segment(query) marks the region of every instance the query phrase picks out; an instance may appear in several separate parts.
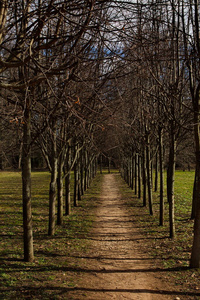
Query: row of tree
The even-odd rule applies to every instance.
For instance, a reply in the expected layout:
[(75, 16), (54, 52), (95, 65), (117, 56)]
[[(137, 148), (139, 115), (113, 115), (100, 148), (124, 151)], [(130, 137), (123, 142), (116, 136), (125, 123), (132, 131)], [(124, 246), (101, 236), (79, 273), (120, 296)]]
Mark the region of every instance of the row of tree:
[[(163, 169), (167, 167), (167, 194), (170, 205), (170, 236), (175, 237), (174, 218), (174, 177), (176, 163), (184, 167), (192, 166), (196, 169), (194, 192), (193, 218), (195, 219), (194, 242), (190, 267), (200, 267), (200, 167), (199, 100), (200, 79), (199, 74), (200, 45), (199, 40), (199, 1), (178, 0), (116, 1), (74, 0), (69, 2), (52, 0), (35, 0), (17, 1), (2, 0), (0, 6), (0, 28), (1, 56), (0, 60), (1, 114), (0, 122), (1, 130), (0, 141), (2, 149), (0, 160), (1, 167), (17, 159), (22, 171), (23, 191), (24, 243), (25, 260), (33, 260), (33, 243), (31, 213), (31, 157), (41, 155), (51, 174), (49, 194), (49, 234), (53, 236), (55, 229), (55, 217), (56, 189), (58, 201), (58, 224), (62, 224), (63, 208), (63, 180), (66, 187), (66, 213), (69, 213), (69, 176), (73, 168), (75, 176), (74, 205), (88, 184), (88, 175), (95, 173), (96, 160), (99, 155), (107, 156), (118, 165), (123, 165), (123, 175), (132, 187), (134, 174), (143, 174), (143, 200), (145, 205), (147, 190), (150, 214), (153, 214), (151, 165), (155, 166), (157, 177), (159, 165), (161, 209), (160, 224), (163, 225)], [(139, 179), (137, 187), (140, 194), (142, 185)]]
[(57, 223), (62, 225), (63, 217), (63, 183), (65, 179), (66, 197), (65, 213), (70, 214), (70, 196), (69, 187), (71, 170), (74, 169), (74, 205), (77, 206), (80, 198), (96, 171), (96, 158), (99, 151), (95, 143), (98, 132), (103, 130), (103, 123), (108, 117), (110, 113), (110, 103), (105, 101), (108, 93), (108, 82), (112, 69), (110, 50), (105, 52), (104, 45), (104, 32), (106, 28), (108, 6), (105, 2), (87, 1), (44, 1), (40, 0), (12, 1), (3, 0), (0, 4), (0, 30), (1, 52), (0, 67), (1, 107), (1, 168), (14, 158), (18, 160), (22, 174), (23, 192), (24, 259), (31, 262), (34, 258), (31, 200), (31, 154), (40, 151), (51, 174), (49, 190), (49, 222), (48, 235), (54, 235), (56, 219), (56, 195), (58, 200), (57, 211)]
[[(137, 2), (137, 11), (135, 15), (135, 27), (126, 26), (124, 36), (132, 37), (126, 40), (126, 45), (124, 54), (129, 63), (125, 76), (127, 82), (122, 84), (122, 96), (127, 109), (122, 110), (128, 124), (123, 127), (130, 139), (125, 138), (122, 149), (123, 159), (123, 175), (129, 184), (132, 185), (133, 173), (138, 174), (139, 182), (138, 186), (140, 190), (140, 178), (142, 173), (143, 183), (143, 200), (145, 206), (146, 200), (146, 190), (148, 194), (149, 212), (153, 215), (152, 194), (152, 179), (151, 166), (153, 158), (156, 174), (158, 169), (158, 161), (160, 170), (160, 225), (163, 225), (164, 208), (163, 193), (163, 169), (167, 167), (167, 196), (169, 204), (170, 234), (171, 239), (175, 236), (174, 209), (174, 185), (176, 161), (182, 157), (182, 163), (190, 164), (191, 155), (184, 156), (186, 150), (194, 154), (194, 164), (196, 172), (194, 186), (192, 216), (195, 220), (194, 229), (194, 237), (190, 267), (200, 267), (200, 214), (200, 198), (199, 147), (200, 143), (199, 126), (199, 91), (200, 87), (199, 66), (199, 36), (199, 6), (197, 1), (148, 1), (144, 3)], [(142, 160), (142, 166), (139, 165)]]

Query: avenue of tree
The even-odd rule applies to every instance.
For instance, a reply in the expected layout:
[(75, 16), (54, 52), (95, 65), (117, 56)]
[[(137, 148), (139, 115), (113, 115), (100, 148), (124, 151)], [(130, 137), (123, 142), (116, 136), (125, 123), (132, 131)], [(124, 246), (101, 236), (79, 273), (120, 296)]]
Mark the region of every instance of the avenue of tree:
[[(2, 0), (0, 4), (0, 129), (0, 168), (16, 167), (21, 169), (23, 188), (24, 259), (29, 262), (34, 260), (31, 196), (31, 171), (33, 166), (46, 166), (51, 174), (49, 189), (49, 218), (48, 235), (55, 235), (56, 225), (63, 225), (63, 214), (70, 215), (70, 175), (74, 171), (74, 192), (73, 205), (78, 207), (78, 202), (95, 174), (99, 162), (101, 171), (104, 161), (112, 162), (119, 168), (123, 177), (138, 196), (142, 197), (144, 206), (148, 205), (150, 215), (154, 214), (152, 190), (160, 190), (160, 226), (164, 225), (164, 169), (167, 169), (167, 197), (169, 204), (169, 238), (175, 238), (174, 205), (174, 193), (175, 167), (194, 168), (195, 172), (191, 217), (194, 221), (194, 236), (190, 266), (200, 268), (200, 124), (199, 120), (200, 108), (200, 31), (200, 8), (197, 0), (147, 0), (119, 1), (89, 0), (55, 1), (31, 0), (21, 1)], [(154, 187), (152, 180), (153, 168), (155, 172)]]

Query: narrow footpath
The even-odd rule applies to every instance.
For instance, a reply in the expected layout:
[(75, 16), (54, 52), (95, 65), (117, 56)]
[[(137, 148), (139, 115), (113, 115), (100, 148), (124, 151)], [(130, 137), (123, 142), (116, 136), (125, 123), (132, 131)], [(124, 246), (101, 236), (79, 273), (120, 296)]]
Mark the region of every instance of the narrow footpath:
[(120, 193), (116, 178), (117, 174), (104, 174), (104, 182), (102, 186), (102, 192), (97, 210), (97, 216), (94, 225), (94, 229), (90, 237), (92, 241), (91, 244), (90, 254), (81, 258), (85, 268), (79, 284), (67, 294), (73, 299), (81, 300), (84, 299), (88, 300), (127, 299), (134, 299), (141, 300), (158, 299), (162, 300), (171, 299), (181, 299), (176, 296), (176, 292), (171, 291), (167, 288), (167, 284), (159, 279), (153, 264), (153, 260), (149, 259), (146, 254), (143, 254), (141, 249), (145, 239), (138, 230), (134, 216), (127, 214), (128, 210)]

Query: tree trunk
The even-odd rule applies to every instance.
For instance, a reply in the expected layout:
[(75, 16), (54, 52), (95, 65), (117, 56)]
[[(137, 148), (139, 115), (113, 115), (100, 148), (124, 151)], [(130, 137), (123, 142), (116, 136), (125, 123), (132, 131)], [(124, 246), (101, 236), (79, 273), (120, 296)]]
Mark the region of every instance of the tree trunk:
[(128, 184), (130, 188), (132, 185), (132, 160), (130, 155), (128, 158), (128, 171), (129, 169), (128, 174)]
[(133, 158), (131, 153), (130, 162), (130, 186), (133, 191)]
[(111, 173), (111, 159), (112, 158), (108, 157), (108, 173)]
[(32, 217), (31, 200), (31, 151), (30, 147), (31, 137), (31, 104), (28, 96), (26, 100), (26, 105), (24, 113), (23, 137), (22, 156), (22, 180), (23, 202), (23, 220), (24, 242), (24, 260), (28, 262), (32, 262), (34, 260), (33, 241)]
[(135, 169), (135, 174), (134, 179), (135, 177), (135, 184), (134, 182), (135, 188), (135, 195), (137, 195), (138, 189), (137, 188), (138, 174), (138, 155), (136, 152), (135, 157), (135, 164), (134, 171)]
[(71, 146), (69, 143), (68, 147), (67, 158), (67, 164), (66, 169), (67, 167), (67, 173), (68, 173), (65, 178), (65, 213), (66, 215), (70, 215), (71, 211), (71, 195), (70, 190), (71, 174), (71, 170), (70, 172), (71, 164)]
[(196, 158), (197, 160), (196, 162), (197, 166), (196, 164), (197, 175), (196, 173), (197, 179), (197, 191), (198, 199), (195, 216), (194, 225), (194, 234), (192, 250), (190, 263), (190, 267), (193, 268), (200, 268), (200, 199), (199, 201), (200, 197), (200, 152), (198, 153), (196, 153)]
[(56, 134), (55, 130), (53, 130), (52, 145), (51, 164), (51, 180), (49, 190), (49, 224), (48, 235), (53, 236), (55, 233), (55, 220), (56, 202), (56, 190), (57, 172), (57, 167), (58, 163), (57, 162), (56, 143)]
[(197, 170), (195, 167), (195, 175), (193, 187), (193, 191), (192, 204), (191, 219), (192, 220), (196, 219), (195, 218), (196, 211), (198, 200), (198, 192), (197, 194), (198, 190), (197, 187), (198, 187), (197, 178), (198, 180), (197, 174)]
[(153, 215), (153, 209), (152, 192), (152, 183), (151, 172), (151, 168), (150, 151), (150, 146), (149, 135), (147, 132), (146, 137), (146, 156), (147, 178), (147, 185), (148, 195), (149, 209), (150, 215)]
[(143, 206), (146, 207), (147, 203), (146, 195), (147, 187), (147, 176), (146, 161), (146, 151), (144, 148), (143, 153)]
[[(149, 160), (151, 161), (150, 164), (151, 176), (151, 180), (152, 192), (153, 190), (153, 184), (154, 186), (153, 179), (153, 157), (152, 155), (152, 159)], [(150, 157), (151, 159), (151, 151), (150, 153)]]
[(100, 174), (102, 174), (102, 154), (100, 154)]
[(74, 168), (74, 206), (77, 207), (78, 205), (78, 176), (77, 163), (75, 163)]
[(142, 157), (138, 156), (138, 198), (141, 198), (141, 158)]
[(89, 185), (88, 182), (89, 181), (88, 178), (88, 156), (87, 151), (86, 149), (84, 153), (85, 155), (85, 174), (84, 187), (84, 191), (86, 191)]
[(124, 179), (127, 184), (128, 181), (128, 171), (127, 162), (127, 158), (124, 165)]
[(135, 155), (133, 151), (132, 152), (132, 172), (131, 185), (132, 191), (134, 189), (134, 185), (135, 171)]
[(176, 151), (176, 143), (174, 129), (173, 121), (171, 121), (171, 125), (170, 140), (171, 138), (170, 145), (169, 160), (167, 174), (167, 191), (169, 207), (169, 216), (170, 234), (170, 238), (174, 238), (175, 236), (175, 228), (174, 209), (174, 191), (175, 171)]
[(122, 170), (122, 175), (125, 182), (125, 159), (123, 156)]
[(81, 196), (84, 195), (84, 178), (85, 180), (84, 173), (84, 154), (83, 154), (84, 152), (82, 148), (80, 155), (80, 188)]
[[(197, 201), (196, 206), (195, 218), (194, 225), (194, 234), (192, 250), (191, 254), (190, 267), (193, 268), (200, 268), (200, 95), (199, 70), (200, 66), (199, 59), (196, 60), (196, 65), (194, 69), (193, 66), (194, 61), (189, 56), (190, 49), (187, 49), (192, 46), (188, 42), (188, 36), (187, 38), (188, 33), (185, 32), (186, 26), (185, 22), (184, 5), (182, 5), (182, 16), (184, 39), (184, 46), (189, 74), (190, 86), (190, 90), (192, 98), (194, 114), (194, 135), (196, 158), (196, 177), (195, 184), (196, 182), (195, 192)], [(190, 4), (192, 9), (190, 10), (194, 13), (193, 32), (194, 48), (196, 51), (195, 55), (198, 57), (200, 56), (200, 40), (199, 17), (199, 2), (196, 0), (193, 3), (191, 0)]]
[(160, 177), (160, 210), (159, 221), (159, 225), (162, 226), (164, 225), (164, 175), (163, 158), (163, 142), (162, 133), (162, 129), (163, 128), (159, 127), (159, 159)]
[(94, 158), (92, 158), (90, 164), (90, 182), (94, 177)]
[(155, 166), (155, 178), (154, 187), (154, 191), (157, 192), (158, 186), (158, 151), (156, 151)]
[[(91, 164), (92, 162), (89, 156), (88, 163), (88, 188), (89, 188), (91, 181), (92, 172), (91, 171)], [(90, 154), (91, 156), (91, 153)]]
[(94, 170), (94, 177), (96, 177), (97, 173), (98, 166), (98, 162), (97, 157), (95, 157)]
[(78, 176), (77, 174), (78, 184), (77, 182), (78, 186), (78, 201), (82, 200), (81, 199), (82, 194), (81, 191), (81, 173), (80, 158), (80, 154), (78, 154), (77, 161), (77, 170)]
[[(3, 157), (2, 150), (0, 153), (0, 170), (3, 170), (4, 168)], [(2, 141), (3, 131), (2, 121), (0, 118), (0, 143)], [(20, 148), (19, 154), (20, 153), (22, 152)], [(19, 167), (18, 169), (20, 169)], [(21, 167), (21, 164), (20, 165)]]
[(194, 133), (195, 137), (196, 157), (196, 196), (198, 200), (196, 204), (196, 208), (194, 224), (194, 234), (193, 243), (190, 262), (190, 267), (193, 268), (200, 268), (200, 128), (199, 117), (200, 101), (199, 92), (196, 96), (196, 105), (194, 108), (195, 113), (194, 114)]
[[(73, 203), (74, 201), (74, 206), (77, 207), (78, 205), (78, 179), (79, 181), (78, 175), (79, 177), (78, 170), (78, 156), (74, 165), (74, 199)], [(75, 145), (74, 148), (74, 153), (76, 153), (77, 149), (77, 145)]]
[(58, 200), (57, 209), (57, 225), (62, 225), (63, 223), (63, 191), (63, 178), (62, 174), (63, 170), (63, 163), (60, 158), (59, 160), (58, 167), (57, 187), (57, 196)]
[(129, 187), (130, 185), (130, 166), (129, 157), (127, 157), (127, 183)]

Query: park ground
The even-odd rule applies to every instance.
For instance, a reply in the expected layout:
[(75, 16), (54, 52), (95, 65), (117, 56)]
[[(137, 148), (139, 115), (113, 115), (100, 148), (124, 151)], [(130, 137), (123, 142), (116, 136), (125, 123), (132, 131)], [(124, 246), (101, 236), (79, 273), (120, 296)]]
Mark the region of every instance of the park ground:
[[(119, 173), (98, 175), (88, 192), (84, 197), (75, 213), (65, 221), (65, 226), (52, 238), (47, 238), (42, 232), (38, 224), (38, 231), (35, 235), (35, 255), (36, 259), (34, 263), (24, 263), (20, 257), (20, 241), (18, 248), (18, 257), (14, 254), (16, 245), (12, 243), (15, 237), (6, 233), (6, 228), (4, 228), (4, 246), (6, 246), (6, 239), (10, 238), (10, 249), (4, 251), (1, 257), (1, 278), (0, 299), (61, 299), (74, 300), (91, 299), (95, 300), (108, 299), (136, 299), (140, 300), (151, 299), (200, 299), (200, 286), (198, 270), (189, 270), (189, 249), (192, 245), (187, 245), (187, 249), (182, 246), (178, 238), (171, 242), (167, 236), (166, 226), (157, 235), (155, 225), (148, 215), (148, 209), (142, 207), (142, 201), (136, 197), (121, 179)], [(191, 223), (184, 235), (190, 235)], [(42, 210), (39, 221), (43, 221)]]

